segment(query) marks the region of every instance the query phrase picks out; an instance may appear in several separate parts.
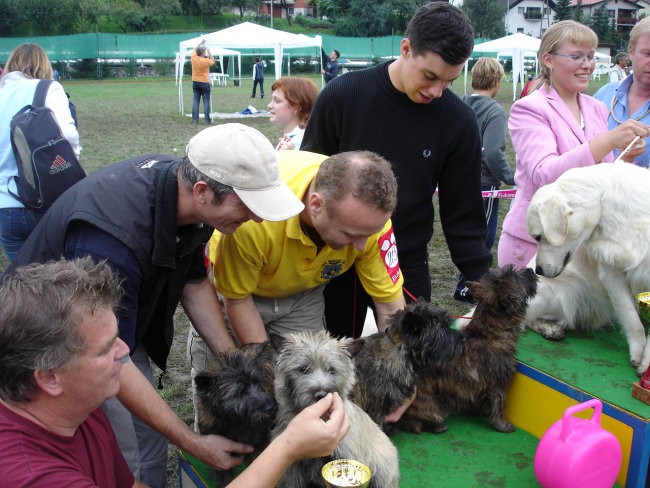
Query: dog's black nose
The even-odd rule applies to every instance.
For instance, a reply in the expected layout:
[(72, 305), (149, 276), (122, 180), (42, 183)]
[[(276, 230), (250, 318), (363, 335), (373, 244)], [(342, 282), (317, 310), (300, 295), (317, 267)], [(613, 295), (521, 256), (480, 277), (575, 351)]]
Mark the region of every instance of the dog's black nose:
[(543, 268), (542, 270), (541, 266), (537, 265), (535, 269), (535, 273), (538, 275), (542, 276), (543, 274)]
[(314, 396), (315, 400), (318, 401), (323, 398), (327, 395), (327, 391), (323, 390), (318, 390), (320, 391), (315, 392), (313, 396)]

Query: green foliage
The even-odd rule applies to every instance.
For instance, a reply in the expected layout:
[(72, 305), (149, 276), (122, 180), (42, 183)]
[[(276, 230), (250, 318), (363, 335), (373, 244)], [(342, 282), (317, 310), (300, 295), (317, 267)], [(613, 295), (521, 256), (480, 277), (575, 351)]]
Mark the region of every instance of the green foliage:
[(417, 9), (423, 2), (419, 0), (321, 0), (319, 7), (320, 14), (326, 16), (334, 25), (336, 35), (364, 37), (372, 37), (388, 35), (404, 31), (409, 20)]
[(74, 61), (70, 65), (70, 76), (75, 79), (94, 79), (98, 78), (98, 67), (96, 59), (89, 58), (91, 59), (82, 59)]
[(504, 12), (501, 4), (495, 0), (465, 0), (462, 7), (469, 18), (475, 30), (475, 37), (481, 37), (495, 39), (505, 35), (504, 16)]
[(258, 0), (230, 0), (230, 4), (234, 7), (238, 9), (240, 18), (243, 18), (245, 14), (248, 10), (254, 10), (258, 8), (259, 4)]
[(571, 19), (574, 20), (579, 23), (585, 23), (584, 20), (584, 13), (582, 9), (582, 0), (577, 0), (576, 4), (572, 9), (571, 15)]
[(19, 7), (25, 12), (25, 20), (32, 24), (32, 32), (34, 32), (33, 27), (37, 27), (37, 32), (46, 35), (61, 33), (65, 34), (72, 33), (72, 27), (75, 9), (74, 0), (59, 0), (55, 2), (48, 0), (20, 0), (18, 3)]
[(557, 0), (556, 5), (556, 12), (554, 16), (554, 21), (556, 22), (564, 20), (569, 20), (571, 17), (571, 5), (570, 7), (571, 0)]
[(327, 20), (320, 19), (312, 17), (302, 15), (298, 15), (295, 20), (297, 24), (309, 29), (327, 29), (332, 27), (332, 24)]
[(14, 27), (22, 22), (24, 18), (24, 11), (19, 6), (19, 2), (16, 0), (2, 0), (0, 3), (0, 36), (9, 35)]
[(600, 40), (603, 41), (607, 38), (611, 27), (610, 24), (609, 14), (608, 16), (606, 5), (603, 3), (594, 11), (589, 20), (588, 24), (597, 35)]

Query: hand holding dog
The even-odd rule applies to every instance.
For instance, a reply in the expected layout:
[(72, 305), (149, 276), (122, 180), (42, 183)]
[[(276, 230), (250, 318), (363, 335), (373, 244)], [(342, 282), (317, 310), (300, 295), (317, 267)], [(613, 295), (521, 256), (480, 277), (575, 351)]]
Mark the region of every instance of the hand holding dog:
[(401, 405), (384, 417), (384, 423), (395, 423), (399, 421), (402, 416), (410, 406), (416, 398), (417, 392), (417, 387), (415, 387), (413, 394), (406, 402)]
[(246, 444), (236, 442), (219, 435), (203, 435), (199, 437), (200, 444), (196, 448), (191, 451), (193, 455), (203, 462), (218, 470), (225, 470), (230, 469), (242, 463), (244, 459), (244, 454), (252, 453), (253, 447)]

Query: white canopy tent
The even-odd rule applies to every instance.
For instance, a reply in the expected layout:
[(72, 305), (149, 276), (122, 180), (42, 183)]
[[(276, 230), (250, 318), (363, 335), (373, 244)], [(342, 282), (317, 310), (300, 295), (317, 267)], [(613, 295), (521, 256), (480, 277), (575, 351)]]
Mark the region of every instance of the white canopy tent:
[[(207, 45), (214, 53), (217, 48), (228, 49), (243, 49), (272, 50), (274, 55), (275, 79), (282, 77), (282, 69), (283, 53), (285, 49), (312, 47), (318, 47), (318, 55), (322, 64), (322, 40), (321, 36), (310, 37), (302, 34), (294, 34), (269, 28), (248, 22), (244, 22), (228, 28), (180, 42), (179, 49), (180, 53), (190, 51), (204, 39)], [(182, 105), (182, 83), (179, 83), (179, 105)], [(241, 78), (241, 58), (239, 58), (239, 75)]]
[[(185, 62), (191, 57), (192, 50), (200, 43), (200, 38), (195, 45), (185, 49), (181, 48), (180, 52), (176, 53), (175, 70), (176, 85), (178, 86), (179, 100), (179, 109), (182, 114), (184, 110), (182, 80)], [(238, 51), (227, 49), (216, 46), (209, 46), (211, 54), (216, 58), (218, 58), (222, 75), (227, 75), (224, 71), (224, 57), (228, 56), (232, 59), (237, 56), (238, 62), (238, 69), (239, 77), (241, 77), (241, 53)], [(234, 67), (232, 72), (235, 73)]]
[[(525, 75), (524, 56), (537, 56), (541, 40), (521, 33), (517, 33), (494, 40), (475, 45), (473, 53), (472, 57), (476, 57), (474, 53), (497, 53), (497, 57), (512, 57), (513, 99), (515, 101), (517, 94), (517, 84), (521, 83), (522, 87), (525, 82)], [(468, 63), (465, 64), (465, 91), (467, 86), (467, 77)]]

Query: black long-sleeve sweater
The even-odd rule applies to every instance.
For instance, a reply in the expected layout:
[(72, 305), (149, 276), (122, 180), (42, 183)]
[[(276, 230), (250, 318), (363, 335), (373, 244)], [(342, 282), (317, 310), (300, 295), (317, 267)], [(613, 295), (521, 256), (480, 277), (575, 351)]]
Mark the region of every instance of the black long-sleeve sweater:
[(328, 155), (354, 150), (370, 150), (382, 156), (391, 163), (398, 181), (398, 201), (393, 221), (400, 256), (427, 255), (427, 245), (433, 234), (434, 208), (432, 198), (438, 186), (441, 223), (453, 262), (468, 280), (477, 280), (490, 267), (491, 257), (485, 246), (486, 223), (481, 195), (481, 143), (475, 116), (471, 109), (448, 88), (442, 96), (427, 104), (415, 103), (393, 86), (389, 78), (387, 62), (374, 67), (349, 73), (338, 77), (326, 86), (318, 97), (308, 122), (301, 149)]

